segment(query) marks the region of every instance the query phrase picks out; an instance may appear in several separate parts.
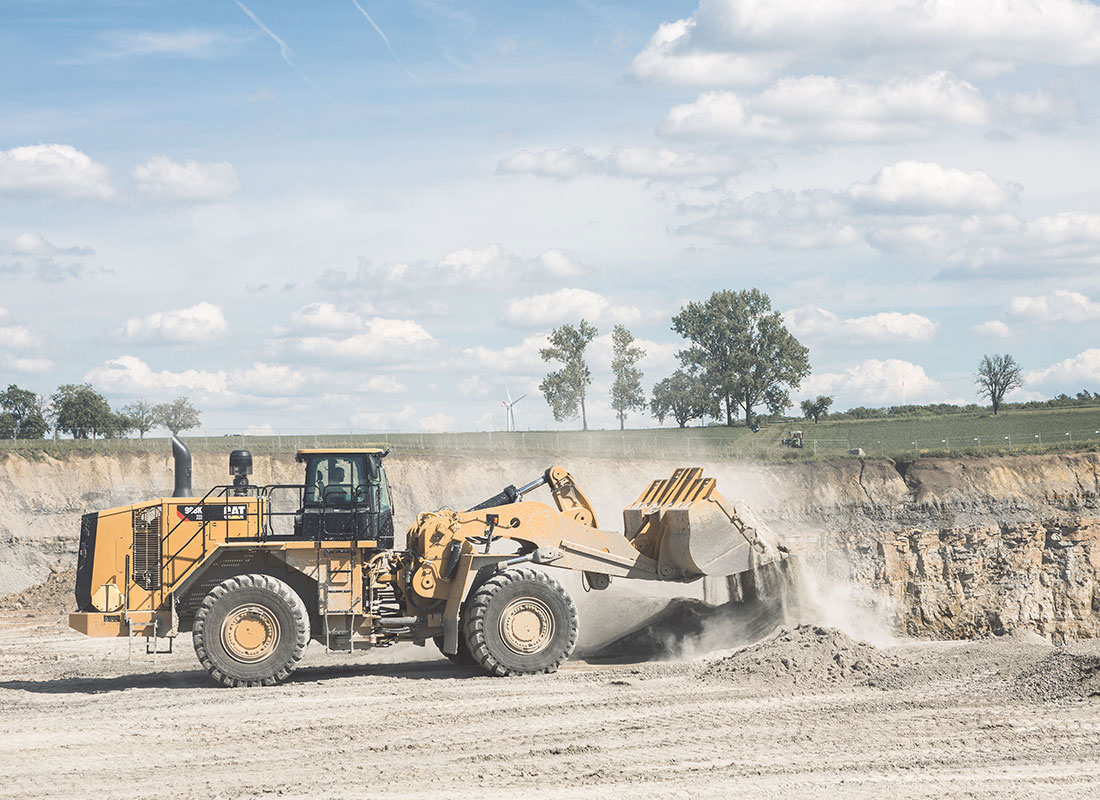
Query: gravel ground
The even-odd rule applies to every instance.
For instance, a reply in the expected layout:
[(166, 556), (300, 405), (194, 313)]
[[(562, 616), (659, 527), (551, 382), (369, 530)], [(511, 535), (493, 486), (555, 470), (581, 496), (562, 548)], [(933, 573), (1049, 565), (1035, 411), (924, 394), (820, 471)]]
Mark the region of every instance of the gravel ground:
[(410, 647), (348, 657), (311, 644), (304, 667), (285, 686), (248, 690), (217, 689), (198, 668), (187, 636), (181, 636), (172, 655), (146, 656), (140, 644), (128, 664), (126, 640), (90, 640), (67, 630), (57, 614), (0, 613), (0, 796), (14, 800), (48, 797), (211, 798), (515, 797), (538, 798), (663, 797), (904, 798), (1094, 798), (1100, 795), (1100, 701), (1094, 696), (1100, 648), (1090, 642), (1061, 650), (1026, 635), (960, 643), (911, 643), (879, 650), (828, 628), (802, 626), (742, 650), (717, 653), (696, 661), (623, 663), (570, 662), (557, 674), (498, 680), (453, 666), (430, 649)]

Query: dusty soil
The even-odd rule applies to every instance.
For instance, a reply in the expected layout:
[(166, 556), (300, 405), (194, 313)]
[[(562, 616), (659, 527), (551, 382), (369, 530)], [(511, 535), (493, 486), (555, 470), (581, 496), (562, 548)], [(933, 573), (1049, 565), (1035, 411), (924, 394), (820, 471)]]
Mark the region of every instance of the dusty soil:
[[(128, 664), (126, 640), (89, 640), (65, 629), (59, 615), (9, 610), (0, 615), (0, 796), (14, 800), (48, 797), (211, 798), (515, 797), (554, 798), (644, 797), (1095, 798), (1100, 790), (1100, 700), (1095, 697), (1100, 646), (1083, 642), (1059, 649), (1029, 635), (875, 648), (832, 629), (808, 626), (780, 632), (756, 645), (691, 661), (626, 663), (569, 662), (557, 674), (498, 680), (453, 666), (428, 647), (356, 655), (328, 654), (312, 643), (304, 666), (288, 684), (268, 689), (217, 689), (198, 667), (187, 636), (181, 636), (172, 655), (146, 656), (139, 644)], [(829, 673), (838, 653), (851, 668)]]
[(20, 592), (0, 596), (0, 612), (27, 610), (38, 614), (53, 612), (61, 613), (73, 605), (73, 597), (76, 578), (76, 568), (70, 568), (66, 570), (52, 570), (44, 582), (27, 588)]

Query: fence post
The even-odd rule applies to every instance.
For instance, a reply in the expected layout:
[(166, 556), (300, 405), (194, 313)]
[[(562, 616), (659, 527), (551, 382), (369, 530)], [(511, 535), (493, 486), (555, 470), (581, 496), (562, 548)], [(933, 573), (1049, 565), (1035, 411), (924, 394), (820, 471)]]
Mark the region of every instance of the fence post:
[(816, 457), (817, 453), (817, 441), (815, 438), (813, 441), (813, 453)]

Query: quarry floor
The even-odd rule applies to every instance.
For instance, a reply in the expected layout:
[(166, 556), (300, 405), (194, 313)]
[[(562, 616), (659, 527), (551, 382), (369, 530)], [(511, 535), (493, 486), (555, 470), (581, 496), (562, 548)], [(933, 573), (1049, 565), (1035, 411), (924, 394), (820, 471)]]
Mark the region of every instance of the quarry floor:
[[(877, 798), (1100, 797), (1100, 699), (1041, 700), (1009, 690), (1006, 677), (1035, 664), (1053, 649), (1035, 640), (1005, 637), (966, 643), (912, 643), (890, 650), (904, 667), (889, 688), (846, 684), (828, 687), (748, 680), (731, 681), (702, 670), (699, 662), (603, 664), (574, 660), (552, 675), (497, 680), (451, 665), (428, 647), (346, 657), (311, 643), (304, 666), (285, 686), (234, 691), (214, 687), (198, 667), (187, 635), (177, 640), (174, 654), (147, 658), (139, 645), (128, 664), (126, 640), (88, 640), (66, 629), (57, 616), (0, 616), (0, 798), (253, 798), (476, 797), (573, 798), (624, 797)], [(1081, 643), (1082, 653), (1100, 654), (1096, 643)]]

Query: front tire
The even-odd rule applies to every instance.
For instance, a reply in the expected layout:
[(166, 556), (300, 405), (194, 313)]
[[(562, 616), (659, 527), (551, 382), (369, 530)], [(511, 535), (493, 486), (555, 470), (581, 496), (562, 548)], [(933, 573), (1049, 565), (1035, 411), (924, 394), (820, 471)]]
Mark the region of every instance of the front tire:
[(492, 577), (479, 587), (470, 600), (466, 616), (465, 631), (468, 649), (474, 661), (491, 674), (499, 676), (554, 672), (572, 653), (577, 639), (578, 623), (576, 607), (565, 589), (557, 580), (543, 572), (531, 569), (513, 569)]
[(433, 640), (442, 655), (453, 663), (457, 665), (465, 667), (472, 666), (477, 664), (468, 648), (465, 635), (460, 630), (458, 641), (457, 651), (454, 655), (443, 652), (443, 647), (444, 637), (441, 635), (433, 637)]
[(209, 592), (196, 613), (193, 628), (193, 642), (199, 661), (215, 680), (229, 687), (272, 685), (282, 682), (294, 671), (304, 655), (310, 636), (308, 611), (299, 595), (284, 582), (268, 575), (250, 574), (227, 579)]

